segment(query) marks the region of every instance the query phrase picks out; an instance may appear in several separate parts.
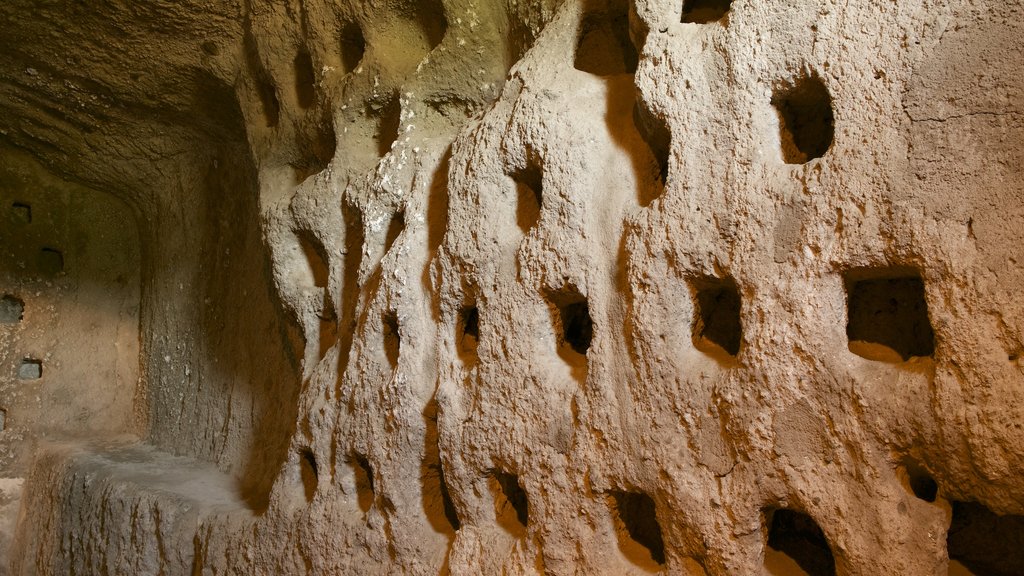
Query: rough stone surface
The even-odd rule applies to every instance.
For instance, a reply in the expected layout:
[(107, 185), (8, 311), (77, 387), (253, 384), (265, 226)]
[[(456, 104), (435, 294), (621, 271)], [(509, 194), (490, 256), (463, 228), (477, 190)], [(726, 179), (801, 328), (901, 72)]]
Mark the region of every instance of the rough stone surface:
[[(1024, 266), (1018, 248), (1024, 236), (1024, 7), (1020, 1), (478, 0), (44, 2), (9, 0), (0, 7), (0, 438), (0, 574), (56, 574), (1018, 574), (1024, 572), (1024, 377)], [(40, 361), (40, 379), (18, 379), (25, 358)]]

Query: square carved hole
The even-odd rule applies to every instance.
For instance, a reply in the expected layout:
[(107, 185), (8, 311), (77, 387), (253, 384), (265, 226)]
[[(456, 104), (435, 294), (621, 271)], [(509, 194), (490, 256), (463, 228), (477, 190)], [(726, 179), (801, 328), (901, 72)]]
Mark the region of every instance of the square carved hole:
[(0, 298), (0, 324), (15, 324), (21, 321), (24, 315), (24, 302), (19, 298), (8, 294)]
[(727, 13), (731, 6), (731, 0), (685, 0), (683, 4), (682, 19), (682, 23), (694, 23), (703, 24), (715, 22), (721, 20)]
[(18, 369), (18, 378), (21, 380), (36, 380), (42, 378), (42, 361), (34, 358), (24, 358), (21, 362)]
[(47, 247), (40, 250), (37, 261), (38, 267), (41, 272), (48, 275), (57, 275), (63, 272), (65, 268), (65, 261), (62, 251), (52, 248)]
[(19, 202), (14, 202), (12, 205), (12, 212), (14, 217), (14, 221), (19, 224), (30, 224), (32, 221), (32, 210), (30, 204)]
[(705, 276), (689, 280), (694, 298), (694, 316), (692, 324), (693, 341), (696, 348), (711, 355), (721, 355), (723, 352), (729, 356), (736, 356), (739, 351), (742, 335), (741, 316), (741, 298), (735, 281), (731, 278), (720, 278)]
[(895, 269), (891, 270), (855, 270), (847, 274), (845, 281), (847, 292), (848, 317), (847, 332), (850, 350), (862, 357), (877, 361), (900, 362), (916, 356), (921, 357), (932, 356), (934, 352), (934, 334), (929, 320), (923, 280), (915, 271)]

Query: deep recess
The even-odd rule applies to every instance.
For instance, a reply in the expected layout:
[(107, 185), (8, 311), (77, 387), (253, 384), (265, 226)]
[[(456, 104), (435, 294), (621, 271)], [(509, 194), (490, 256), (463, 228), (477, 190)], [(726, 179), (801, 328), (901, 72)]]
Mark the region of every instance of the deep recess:
[(731, 278), (721, 279), (710, 277), (701, 277), (691, 280), (695, 304), (692, 329), (695, 346), (699, 349), (713, 352), (713, 346), (717, 346), (732, 356), (737, 356), (742, 338), (741, 313), (741, 300), (737, 286)]
[(798, 76), (794, 81), (781, 84), (774, 92), (771, 102), (777, 111), (779, 119), (782, 155), (786, 163), (801, 164), (823, 156), (831, 147), (834, 136), (834, 121), (831, 96), (823, 81), (815, 74)]
[(631, 538), (649, 551), (651, 558), (655, 563), (664, 565), (665, 561), (665, 552), (661, 529), (656, 516), (655, 504), (652, 498), (646, 494), (633, 492), (613, 491), (611, 495), (617, 517), (623, 524)]
[(829, 545), (821, 529), (815, 521), (808, 515), (788, 509), (780, 509), (772, 512), (767, 541), (768, 546), (789, 556), (810, 576), (835, 576), (835, 562)]
[(904, 360), (914, 356), (931, 356), (934, 352), (934, 334), (929, 318), (923, 281), (917, 276), (892, 276), (882, 272), (882, 276), (857, 279), (857, 275), (848, 276), (847, 283), (848, 322), (847, 335), (850, 342), (867, 342), (885, 346), (896, 352)]
[(682, 22), (704, 24), (721, 20), (729, 10), (733, 0), (684, 0), (682, 14)]

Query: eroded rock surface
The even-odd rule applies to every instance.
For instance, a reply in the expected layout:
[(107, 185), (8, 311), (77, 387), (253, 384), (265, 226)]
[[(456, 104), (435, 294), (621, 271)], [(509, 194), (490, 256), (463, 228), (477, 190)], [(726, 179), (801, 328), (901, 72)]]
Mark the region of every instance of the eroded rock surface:
[(783, 2), (704, 0), (169, 1), (88, 3), (11, 0), (0, 8), (0, 409), (0, 548), (9, 574), (1016, 574), (1024, 571), (1024, 403), (1021, 232), (1024, 228), (1024, 3), (987, 0)]

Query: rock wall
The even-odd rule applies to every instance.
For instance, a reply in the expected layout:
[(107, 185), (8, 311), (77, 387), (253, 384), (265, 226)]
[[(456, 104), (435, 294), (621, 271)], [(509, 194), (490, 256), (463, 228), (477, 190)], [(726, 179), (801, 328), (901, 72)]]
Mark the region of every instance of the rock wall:
[(1024, 220), (1024, 3), (987, 0), (764, 2), (730, 0), (184, 1), (83, 3), (13, 0), (0, 7), (0, 254), (0, 416), (0, 548), (9, 574), (1016, 574), (1024, 572), (1024, 392), (1022, 378), (1024, 264), (1016, 253)]

